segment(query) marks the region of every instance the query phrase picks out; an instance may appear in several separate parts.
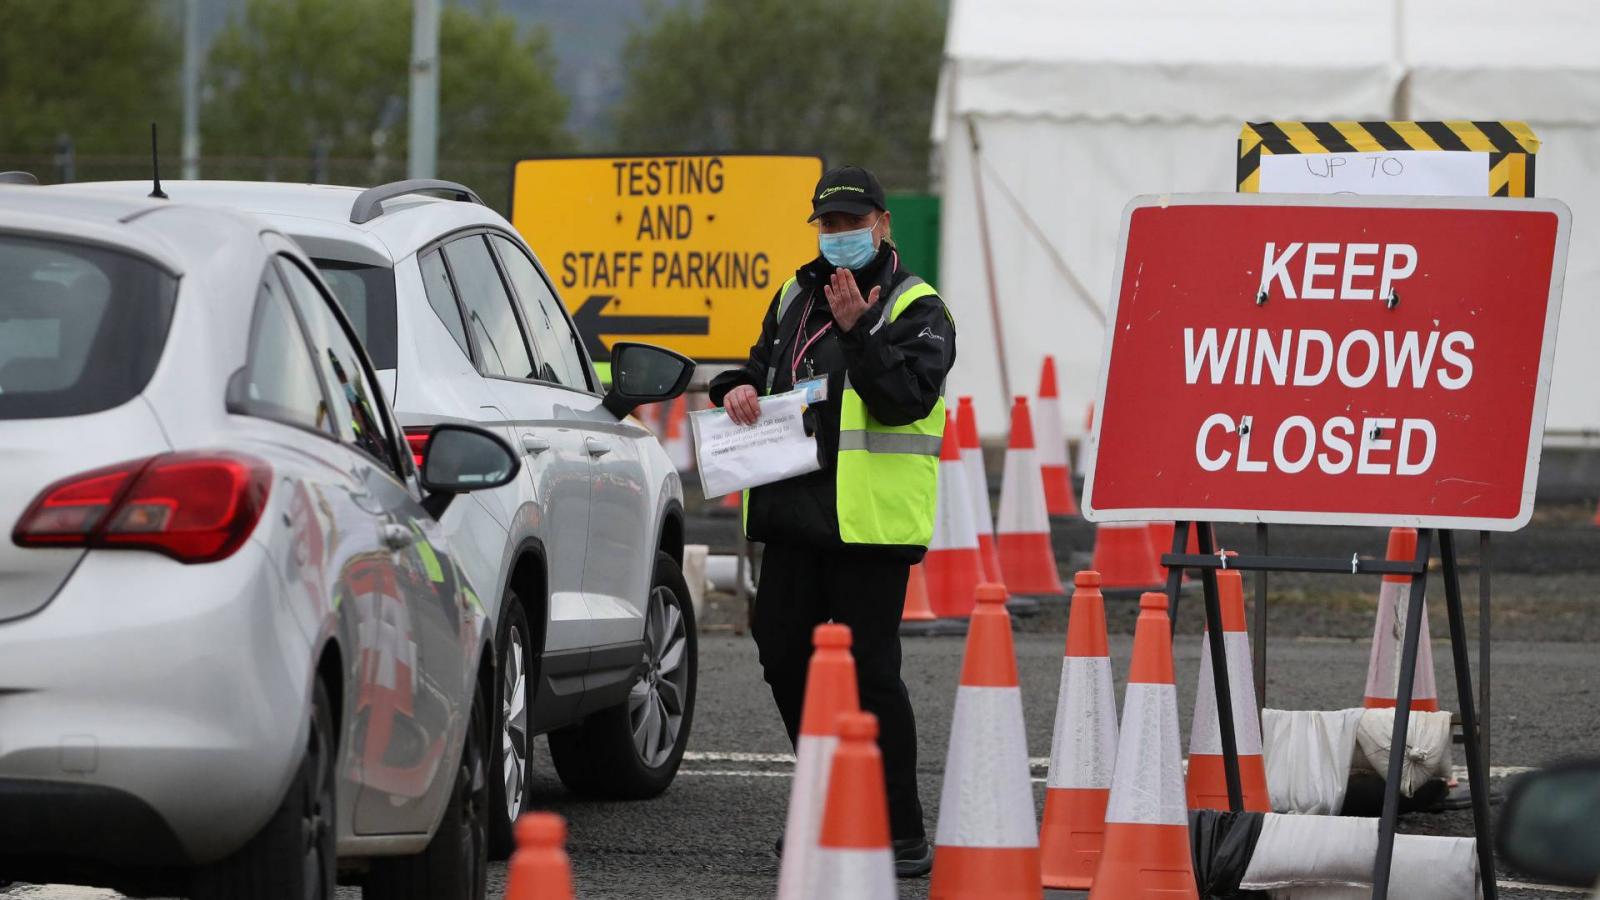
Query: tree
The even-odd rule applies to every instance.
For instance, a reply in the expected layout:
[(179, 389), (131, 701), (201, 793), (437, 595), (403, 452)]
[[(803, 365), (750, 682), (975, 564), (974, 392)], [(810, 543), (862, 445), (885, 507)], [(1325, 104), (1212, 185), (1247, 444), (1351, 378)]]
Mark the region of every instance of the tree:
[(625, 89), (615, 113), (616, 136), (627, 149), (645, 151), (819, 151), (832, 163), (850, 162), (869, 167), (891, 186), (923, 187), (928, 179), (929, 130), (943, 46), (945, 10), (941, 0), (708, 0), (656, 10), (650, 22), (631, 36), (625, 60)]
[(161, 14), (163, 8), (146, 0), (0, 0), (0, 103), (0, 153), (42, 157), (53, 151), (58, 135), (71, 135), (78, 152), (146, 156), (149, 148), (149, 122), (161, 121), (174, 149), (179, 131), (177, 94), (180, 28)]
[[(249, 0), (243, 17), (219, 34), (210, 52), (206, 109), (203, 116), (206, 154), (306, 158), (319, 146), (330, 156), (357, 160), (386, 159), (399, 166), (406, 159), (411, 17), (410, 0)], [(474, 7), (446, 3), (440, 24), (440, 169), (449, 170), (451, 160), (479, 161), (501, 182), (514, 157), (570, 145), (564, 126), (567, 102), (556, 86), (548, 35), (543, 29), (524, 30), (492, 1)]]

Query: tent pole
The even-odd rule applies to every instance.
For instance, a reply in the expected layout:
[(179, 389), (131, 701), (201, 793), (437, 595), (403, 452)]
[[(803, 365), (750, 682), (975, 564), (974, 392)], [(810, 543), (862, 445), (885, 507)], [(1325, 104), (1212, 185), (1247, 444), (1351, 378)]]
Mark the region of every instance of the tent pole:
[(1005, 348), (1002, 317), (1000, 312), (991, 241), (988, 224), (980, 160), (980, 144), (974, 118), (968, 114), (966, 121), (970, 142), (972, 176), (975, 193), (977, 218), (999, 371), (999, 376), (1006, 408), (1010, 407), (1013, 397), (1009, 375), (1009, 362)]

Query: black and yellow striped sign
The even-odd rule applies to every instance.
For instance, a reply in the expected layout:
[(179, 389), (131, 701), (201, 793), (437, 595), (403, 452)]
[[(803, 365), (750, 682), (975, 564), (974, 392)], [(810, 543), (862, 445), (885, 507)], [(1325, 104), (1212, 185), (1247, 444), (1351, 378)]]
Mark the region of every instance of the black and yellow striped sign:
[(1259, 192), (1261, 155), (1349, 153), (1368, 153), (1386, 151), (1463, 151), (1489, 153), (1489, 195), (1499, 197), (1534, 197), (1535, 156), (1541, 143), (1524, 122), (1468, 121), (1392, 121), (1294, 122), (1276, 121), (1245, 124), (1238, 141), (1237, 190), (1241, 192)]

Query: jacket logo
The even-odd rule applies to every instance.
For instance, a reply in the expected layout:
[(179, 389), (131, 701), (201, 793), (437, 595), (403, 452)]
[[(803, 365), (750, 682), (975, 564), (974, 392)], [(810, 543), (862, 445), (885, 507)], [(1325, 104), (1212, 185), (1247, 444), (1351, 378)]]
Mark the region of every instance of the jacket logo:
[(945, 342), (945, 338), (941, 335), (933, 333), (930, 326), (925, 326), (917, 336), (917, 339), (926, 338), (940, 342)]

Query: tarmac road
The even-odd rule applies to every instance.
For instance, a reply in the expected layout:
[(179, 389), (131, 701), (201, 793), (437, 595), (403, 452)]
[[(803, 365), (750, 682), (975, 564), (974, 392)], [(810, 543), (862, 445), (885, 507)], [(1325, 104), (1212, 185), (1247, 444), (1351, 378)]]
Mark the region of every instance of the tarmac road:
[[(702, 635), (699, 704), (688, 758), (675, 785), (661, 798), (647, 803), (598, 803), (575, 798), (562, 788), (542, 755), (542, 778), (534, 785), (537, 803), (569, 818), (578, 896), (588, 898), (749, 898), (773, 896), (777, 867), (771, 847), (782, 825), (790, 781), (787, 743), (761, 678), (753, 646), (746, 636)], [(1494, 766), (1532, 766), (1577, 753), (1600, 754), (1600, 669), (1592, 647), (1577, 643), (1505, 643), (1495, 646)], [(1269, 704), (1279, 707), (1333, 709), (1359, 704), (1368, 656), (1365, 640), (1293, 639), (1273, 643), (1268, 683)], [(925, 638), (906, 641), (905, 675), (918, 715), (922, 793), (933, 833), (952, 704), (963, 645), (959, 638)], [(1063, 640), (1058, 634), (1021, 633), (1017, 645), (1031, 756), (1048, 757)], [(1179, 635), (1176, 652), (1181, 721), (1188, 723), (1198, 665), (1199, 638), (1194, 632)], [(1406, 816), (1402, 829), (1425, 833), (1471, 834), (1467, 813)], [(100, 900), (118, 895), (85, 889), (18, 887), (0, 897)], [(1455, 689), (1447, 643), (1439, 638), (1434, 644), (1441, 705), (1454, 710)], [(1581, 891), (1503, 890), (1507, 898), (1576, 898)], [(1125, 635), (1112, 635), (1114, 670), (1125, 671), (1131, 642)], [(903, 882), (901, 897), (926, 897), (927, 881)], [(495, 866), (490, 896), (501, 896), (504, 866)], [(1042, 808), (1044, 768), (1037, 768), (1035, 804)], [(338, 896), (356, 898), (360, 892), (348, 888)]]

